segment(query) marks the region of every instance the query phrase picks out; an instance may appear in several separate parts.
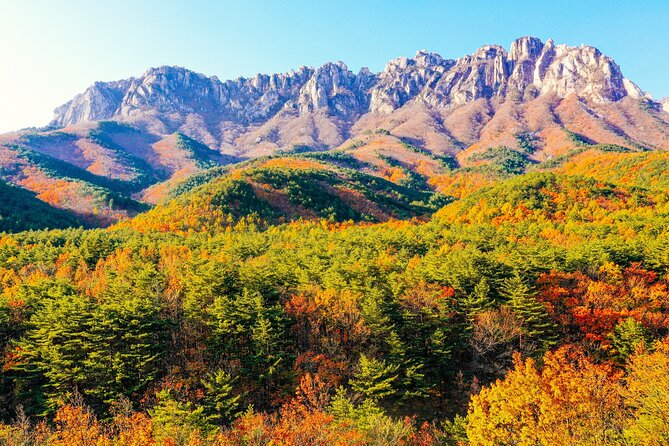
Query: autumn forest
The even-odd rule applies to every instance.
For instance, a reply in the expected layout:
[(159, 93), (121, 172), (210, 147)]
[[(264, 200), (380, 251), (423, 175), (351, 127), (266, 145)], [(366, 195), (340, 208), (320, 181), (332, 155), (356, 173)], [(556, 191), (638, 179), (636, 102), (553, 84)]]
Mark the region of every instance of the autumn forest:
[[(636, 2), (545, 2), (483, 1), (447, 2), (218, 1), (0, 2), (0, 41), (4, 46), (0, 80), (0, 446), (669, 446), (669, 129), (667, 0)], [(522, 34), (507, 45), (498, 40)]]
[(562, 160), (508, 170), (508, 154), (474, 170), (448, 169), (431, 181), (441, 192), (360, 174), (346, 168), (347, 156), (278, 155), (225, 172), (213, 171), (155, 209), (105, 229), (71, 228), (4, 233), (0, 238), (0, 344), (3, 353), (0, 380), (0, 443), (11, 445), (570, 445), (660, 445), (669, 442), (669, 193), (663, 177), (647, 176), (646, 171), (668, 172), (669, 158), (663, 153), (633, 152), (593, 147)]

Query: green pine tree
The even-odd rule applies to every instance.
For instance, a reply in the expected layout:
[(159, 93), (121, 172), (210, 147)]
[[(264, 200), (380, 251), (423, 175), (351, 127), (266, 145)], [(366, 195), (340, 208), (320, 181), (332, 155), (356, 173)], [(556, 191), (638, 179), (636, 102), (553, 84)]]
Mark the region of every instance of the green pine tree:
[(391, 331), (386, 341), (389, 349), (389, 357), (390, 363), (397, 366), (399, 372), (398, 381), (396, 386), (400, 397), (404, 399), (419, 397), (425, 397), (431, 386), (427, 383), (424, 371), (425, 364), (408, 356), (406, 344), (400, 338), (396, 332)]
[(482, 277), (474, 288), (473, 292), (466, 296), (461, 302), (462, 309), (466, 317), (469, 322), (473, 321), (476, 315), (494, 307), (495, 303), (494, 299), (491, 296), (491, 288), (488, 280), (486, 277)]
[(532, 340), (538, 342), (542, 350), (555, 346), (557, 342), (555, 325), (550, 319), (545, 307), (535, 296), (533, 292), (520, 275), (516, 272), (512, 277), (504, 281), (502, 285), (502, 296), (506, 298), (509, 306), (518, 316), (522, 322), (522, 329), (528, 340)]
[(359, 358), (358, 369), (350, 383), (352, 390), (365, 398), (374, 401), (378, 401), (382, 399), (396, 394), (396, 383), (398, 379), (399, 365), (388, 365), (385, 360), (378, 360), (373, 358), (369, 358), (363, 354)]
[(238, 297), (218, 296), (208, 310), (211, 333), (209, 337), (209, 351), (215, 361), (239, 361), (242, 375), (248, 382), (253, 383), (260, 392), (259, 399), (264, 402), (264, 398), (272, 387), (288, 377), (291, 372), (286, 336), (287, 322), (283, 307), (276, 305), (266, 305), (261, 295), (257, 292), (245, 291)]
[(154, 426), (155, 438), (159, 444), (165, 444), (188, 445), (193, 433), (197, 431), (206, 434), (215, 432), (216, 426), (212, 425), (208, 420), (203, 406), (196, 407), (191, 401), (181, 401), (174, 396), (169, 390), (162, 390), (156, 394), (158, 402), (149, 412)]
[(18, 344), (21, 360), (20, 365), (16, 367), (17, 376), (17, 390), (29, 413), (40, 415), (53, 414), (60, 404), (68, 400), (75, 391), (85, 394), (86, 390), (94, 388), (97, 383), (91, 381), (89, 371), (86, 367), (86, 362), (94, 346), (91, 340), (91, 331), (96, 322), (93, 315), (94, 305), (89, 299), (73, 294), (45, 302), (44, 307), (30, 320), (30, 327), (24, 338)]
[(642, 323), (629, 316), (618, 323), (615, 327), (613, 332), (610, 337), (614, 348), (616, 358), (622, 362), (626, 362), (630, 355), (634, 353), (637, 348), (647, 347), (650, 343), (649, 337), (646, 329)]
[(83, 364), (91, 377), (98, 384), (85, 393), (95, 396), (105, 403), (110, 404), (122, 395), (128, 397), (141, 395), (160, 373), (161, 360), (167, 347), (167, 322), (161, 315), (158, 308), (148, 299), (130, 296), (112, 298), (99, 306), (94, 312), (95, 323), (90, 332), (91, 350)]
[(240, 408), (240, 401), (242, 397), (235, 389), (238, 379), (222, 370), (217, 370), (206, 377), (202, 382), (205, 391), (204, 404), (205, 412), (211, 422), (218, 424), (226, 423), (232, 421)]

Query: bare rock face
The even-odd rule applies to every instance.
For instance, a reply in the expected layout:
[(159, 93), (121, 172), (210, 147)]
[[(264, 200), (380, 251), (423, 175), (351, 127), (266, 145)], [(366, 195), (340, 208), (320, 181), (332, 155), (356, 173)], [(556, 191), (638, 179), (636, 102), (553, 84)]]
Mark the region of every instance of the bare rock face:
[(557, 45), (550, 39), (545, 43), (535, 37), (524, 37), (512, 42), (509, 51), (497, 45), (485, 45), (472, 54), (456, 60), (448, 60), (435, 53), (420, 51), (412, 58), (400, 58), (390, 61), (378, 75), (366, 69), (354, 74), (343, 62), (328, 63), (318, 69), (303, 67), (284, 74), (260, 75), (221, 82), (217, 77), (209, 77), (178, 67), (151, 68), (138, 78), (95, 84), (66, 104), (56, 109), (53, 124), (60, 126), (85, 122), (113, 119), (142, 125), (154, 133), (161, 134), (182, 131), (210, 145), (243, 150), (248, 148), (250, 135), (267, 149), (306, 140), (326, 148), (334, 141), (345, 140), (358, 120), (369, 114), (381, 116), (394, 114), (406, 109), (425, 108), (449, 114), (478, 101), (487, 101), (493, 109), (506, 101), (521, 104), (542, 96), (564, 98), (574, 95), (591, 104), (606, 104), (620, 101), (627, 97), (640, 98), (645, 94), (624, 76), (616, 63), (593, 47)]
[(126, 93), (116, 113), (126, 117), (150, 111), (187, 115), (193, 113), (218, 120), (228, 120), (246, 123), (262, 121), (277, 113), (287, 100), (297, 95), (300, 90), (313, 75), (314, 70), (304, 67), (286, 74), (258, 75), (250, 79), (240, 79), (222, 82), (215, 77), (209, 77), (178, 67), (160, 67), (150, 69), (140, 78), (134, 81)]
[(369, 106), (366, 91), (369, 83), (373, 82), (373, 76), (364, 76), (370, 72), (361, 73), (361, 79), (349, 70), (343, 62), (329, 63), (317, 69), (312, 76), (301, 89), (297, 101), (297, 107), (302, 115), (319, 110), (330, 111), (339, 116), (348, 117), (358, 115)]
[(80, 94), (65, 104), (55, 109), (53, 124), (61, 126), (83, 122), (108, 119), (114, 116), (122, 103), (125, 94), (132, 84), (135, 79), (132, 78), (115, 82), (97, 82), (87, 89), (84, 93)]
[[(541, 56), (544, 50), (544, 44), (540, 39), (532, 37), (526, 37), (518, 39), (512, 43), (508, 59), (508, 63), (511, 69), (510, 84), (514, 88), (519, 92), (524, 92), (529, 86), (534, 85), (535, 79), (535, 74), (538, 66), (537, 62)], [(550, 51), (551, 40), (549, 41), (547, 50)]]
[(479, 48), (474, 54), (459, 59), (435, 84), (433, 88), (426, 89), (421, 95), (427, 103), (435, 107), (444, 106), (457, 107), (481, 98), (489, 99), (498, 96), (505, 95), (509, 75), (507, 63), (508, 51), (497, 45), (490, 45)]
[(399, 58), (388, 63), (383, 72), (378, 75), (378, 80), (370, 92), (370, 111), (374, 112), (389, 113), (399, 108), (422, 92), (427, 86), (435, 83), (449, 69), (456, 63), (452, 60), (445, 60), (437, 54), (422, 50), (418, 52), (413, 59)]
[(565, 97), (571, 94), (575, 94), (599, 103), (617, 101), (628, 95), (640, 97), (642, 92), (631, 82), (625, 80), (619, 67), (612, 59), (604, 55), (595, 48), (586, 46), (576, 47), (569, 47), (565, 45), (555, 45), (549, 40), (544, 47), (536, 62), (532, 85), (537, 88), (540, 94), (553, 93), (560, 97)]
[(660, 101), (662, 105), (665, 112), (669, 113), (669, 97), (668, 97), (666, 98), (665, 98)]

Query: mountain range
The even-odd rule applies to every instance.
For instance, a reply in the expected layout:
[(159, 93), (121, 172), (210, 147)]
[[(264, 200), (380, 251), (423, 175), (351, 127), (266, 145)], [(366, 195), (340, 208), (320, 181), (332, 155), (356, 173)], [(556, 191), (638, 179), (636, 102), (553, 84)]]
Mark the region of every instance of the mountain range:
[[(48, 127), (0, 135), (0, 174), (6, 182), (21, 186), (54, 207), (68, 210), (91, 226), (107, 226), (172, 198), (215, 178), (241, 172), (248, 178), (257, 178), (264, 165), (248, 163), (259, 157), (299, 159), (312, 170), (328, 170), (339, 186), (328, 183), (327, 190), (343, 190), (342, 184), (353, 180), (350, 171), (391, 183), (395, 186), (408, 187), (431, 195), (434, 203), (446, 198), (434, 194), (457, 197), (462, 189), (491, 182), (500, 175), (552, 163), (591, 148), (616, 152), (669, 150), (669, 99), (655, 101), (624, 75), (615, 61), (591, 46), (574, 47), (526, 36), (513, 42), (508, 50), (498, 45), (487, 45), (456, 61), (422, 50), (412, 58), (395, 58), (378, 74), (364, 68), (354, 74), (343, 62), (329, 63), (317, 68), (304, 67), (285, 73), (223, 81), (179, 67), (150, 68), (138, 78), (96, 83), (56, 110)], [(395, 201), (388, 209), (373, 201), (379, 185), (370, 186), (370, 179), (356, 177), (354, 190), (369, 198), (375, 212), (354, 215), (375, 215), (381, 220), (395, 215), (391, 209), (406, 209), (405, 191), (389, 193)], [(250, 180), (256, 195), (269, 187), (267, 181)], [(284, 193), (288, 183), (280, 184), (271, 193)], [(282, 201), (274, 196), (269, 203)]]

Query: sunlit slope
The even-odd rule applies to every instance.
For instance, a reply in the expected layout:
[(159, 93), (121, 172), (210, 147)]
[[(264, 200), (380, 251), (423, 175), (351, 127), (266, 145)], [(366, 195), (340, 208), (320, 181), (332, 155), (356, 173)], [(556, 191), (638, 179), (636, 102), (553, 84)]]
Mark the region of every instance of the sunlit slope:
[(70, 213), (53, 207), (37, 198), (30, 192), (20, 188), (12, 186), (0, 181), (0, 231), (13, 232), (26, 230), (49, 229), (81, 226), (82, 222)]
[(507, 180), (490, 187), (484, 188), (440, 210), (436, 218), (451, 222), (464, 223), (491, 223), (495, 224), (516, 223), (527, 221), (572, 224), (578, 224), (582, 222), (610, 222), (616, 219), (641, 215), (666, 214), (669, 210), (669, 200), (666, 192), (650, 191), (642, 188), (617, 185), (582, 176), (574, 176), (551, 173), (531, 173)]
[(207, 182), (190, 190), (183, 191), (175, 199), (164, 202), (148, 212), (121, 224), (141, 230), (178, 231), (214, 230), (229, 226), (240, 220), (248, 217), (265, 223), (279, 223), (301, 219), (325, 219), (333, 221), (360, 221), (373, 222), (426, 216), (448, 201), (446, 197), (426, 191), (422, 191), (398, 185), (386, 180), (357, 171), (310, 159), (276, 158), (253, 162), (211, 178), (206, 178)]

